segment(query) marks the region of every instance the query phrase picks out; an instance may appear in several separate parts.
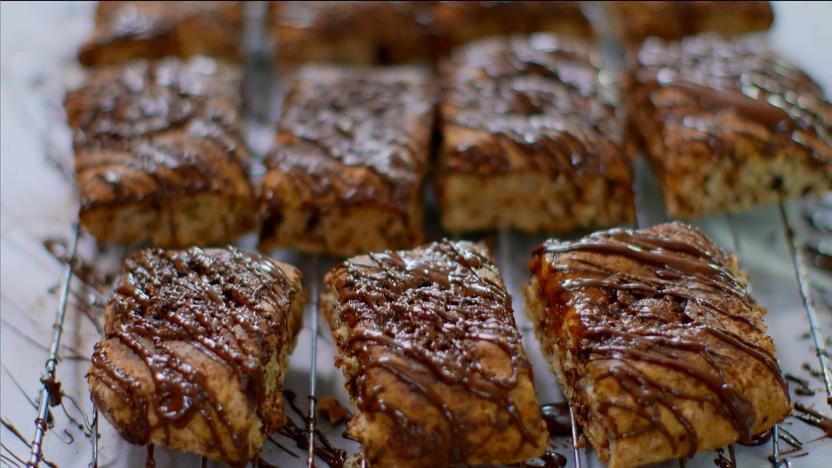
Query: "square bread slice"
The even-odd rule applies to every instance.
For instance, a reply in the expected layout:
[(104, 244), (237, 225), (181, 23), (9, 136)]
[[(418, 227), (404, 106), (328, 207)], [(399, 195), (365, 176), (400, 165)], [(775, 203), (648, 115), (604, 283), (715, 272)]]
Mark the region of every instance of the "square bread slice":
[(242, 2), (232, 1), (103, 1), (98, 3), (95, 18), (95, 27), (90, 37), (79, 52), (79, 61), (87, 66), (122, 64), (138, 58), (157, 59), (169, 56), (189, 57), (196, 55), (206, 55), (236, 62), (241, 61), (242, 26), (243, 20)]
[(549, 240), (537, 249), (530, 260), (531, 280), (525, 291), (527, 311), (535, 326), (541, 348), (575, 412), (576, 419), (601, 459), (614, 468), (650, 464), (711, 450), (739, 441), (750, 442), (753, 435), (767, 431), (791, 412), (788, 390), (777, 361), (775, 345), (767, 335), (763, 308), (748, 295), (748, 284), (734, 256), (722, 251), (701, 232), (677, 222), (635, 231), (620, 229), (598, 232), (573, 242)]
[(138, 61), (122, 66), (95, 68), (82, 87), (66, 94), (65, 108), (74, 139), (76, 181), (80, 195), (80, 219), (84, 228), (100, 241), (132, 244), (146, 242), (165, 247), (228, 243), (253, 226), (254, 216), (254, 194), (248, 178), (249, 155), (242, 138), (239, 110), (239, 69), (206, 58), (198, 57), (184, 62), (174, 58), (155, 62)]
[(437, 188), (443, 228), (453, 233), (510, 228), (528, 232), (566, 231), (578, 228), (614, 225), (632, 220), (631, 167), (625, 144), (624, 117), (617, 103), (617, 93), (600, 67), (598, 50), (578, 39), (540, 33), (529, 36), (483, 39), (456, 50), (442, 68), (444, 86), (440, 109), (443, 138), (437, 169)]
[(510, 297), (500, 277), (499, 271), (483, 246), (464, 241), (454, 242), (445, 240), (411, 250), (374, 253), (348, 259), (325, 275), (326, 289), (319, 300), (338, 348), (336, 365), (344, 371), (347, 389), (356, 412), (348, 424), (348, 434), (361, 443), (368, 466), (387, 467), (455, 466), (461, 464), (512, 464), (544, 454), (548, 437), (534, 389), (532, 371), (515, 324)]
[(424, 69), (412, 66), (390, 67), (371, 67), (328, 65), (307, 65), (299, 69), (288, 82), (282, 112), (277, 125), (277, 146), (266, 162), (268, 168), (260, 189), (261, 249), (284, 246), (304, 251), (337, 255), (348, 255), (392, 248), (404, 248), (418, 245), (423, 237), (421, 187), (428, 166), (435, 99), (429, 73)]
[(629, 95), (632, 118), (655, 168), (668, 213), (675, 218), (686, 219), (718, 212), (743, 211), (757, 204), (776, 203), (782, 200), (832, 190), (832, 105), (819, 85), (802, 71), (775, 53), (757, 36), (729, 40), (713, 34), (707, 34), (667, 43), (656, 39), (645, 42), (636, 58)]
[(135, 444), (156, 444), (237, 465), (242, 464), (257, 455), (265, 438), (285, 423), (282, 384), (297, 332), (301, 326), (303, 297), (300, 271), (289, 265), (235, 248), (204, 250), (194, 247), (187, 250), (169, 251), (158, 249), (141, 250), (127, 260), (117, 281), (114, 294), (105, 311), (105, 334), (94, 350), (87, 378), (93, 402), (106, 418), (128, 442)]

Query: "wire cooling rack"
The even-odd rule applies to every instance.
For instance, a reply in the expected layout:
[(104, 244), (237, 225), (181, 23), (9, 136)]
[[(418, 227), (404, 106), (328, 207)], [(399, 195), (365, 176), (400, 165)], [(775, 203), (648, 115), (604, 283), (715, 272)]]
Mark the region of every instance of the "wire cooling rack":
[[(100, 332), (100, 308), (107, 296), (100, 284), (113, 274), (129, 249), (97, 246), (74, 222), (70, 227), (70, 241), (46, 243), (51, 254), (63, 265), (49, 345), (39, 347), (48, 353), (39, 380), (39, 395), (29, 399), (34, 416), (27, 426), (4, 419), (2, 463), (9, 465), (133, 466), (152, 457), (122, 442), (107, 423), (101, 423), (94, 405), (77, 397), (87, 395), (83, 375), (86, 353), (75, 348), (81, 342), (88, 352), (96, 334), (80, 339), (76, 334), (79, 321)], [(695, 223), (722, 246), (737, 253), (744, 268), (749, 272), (756, 297), (771, 310), (766, 320), (776, 341), (783, 370), (796, 380), (804, 380), (806, 389), (820, 385), (815, 394), (792, 397), (810, 411), (800, 415), (811, 420), (811, 409), (828, 416), (832, 407), (832, 384), (825, 337), (831, 330), (821, 325), (822, 317), (829, 323), (829, 291), (813, 289), (807, 253), (824, 254), (813, 236), (830, 234), (823, 213), (832, 212), (832, 203), (820, 203), (812, 210), (798, 203), (756, 208), (747, 214), (710, 216)], [(311, 466), (322, 464), (321, 453), (357, 453), (361, 448), (341, 435), (345, 428), (317, 416), (317, 399), (330, 395), (347, 404), (340, 371), (332, 367), (335, 349), (326, 327), (321, 327), (316, 303), (323, 273), (335, 262), (331, 259), (276, 250), (272, 255), (301, 267), (310, 297), (298, 346), (292, 357), (286, 386), (299, 397), (288, 413), (298, 431), (271, 436), (262, 456), (254, 465)], [(813, 427), (790, 418), (775, 429), (767, 447), (732, 447), (701, 455), (678, 464), (692, 466), (757, 464), (822, 466), (832, 452), (832, 442)], [(563, 400), (553, 376), (549, 373), (522, 308), (520, 289), (528, 276), (525, 265), (532, 247), (546, 238), (502, 231), (481, 238), (491, 247), (515, 304), (516, 319), (536, 372), (535, 379), (542, 404)], [(270, 145), (271, 123), (278, 105), (273, 76), (262, 59), (270, 54), (260, 51), (248, 68), (246, 94), (251, 97), (249, 135), (252, 149), (262, 151)], [(641, 158), (636, 161), (635, 200), (636, 226), (652, 225), (666, 220), (658, 191), (648, 165)], [(580, 430), (572, 418), (571, 437), (551, 441), (555, 451), (569, 456), (571, 466), (582, 467), (600, 464), (582, 440)], [(18, 232), (39, 245), (43, 229), (30, 227), (38, 221), (34, 216), (12, 215), (4, 202), (4, 236)], [(28, 314), (28, 308), (6, 299), (7, 274), (4, 270), (3, 333), (17, 333), (37, 345), (41, 343), (5, 319), (11, 306), (17, 314)], [(160, 464), (208, 464), (207, 460), (160, 450), (155, 455)], [(59, 110), (33, 119), (44, 135), (62, 122)], [(4, 403), (10, 381), (26, 396), (25, 384), (6, 369), (7, 358), (4, 347)], [(50, 457), (56, 439), (73, 448), (68, 459)], [(73, 361), (71, 378), (60, 378), (59, 363)], [(620, 51), (607, 41), (607, 58), (613, 64), (620, 59)], [(9, 434), (28, 449), (28, 455), (12, 448), (5, 437)], [(428, 226), (429, 237), (436, 239), (441, 235), (435, 223)], [(437, 219), (434, 207), (429, 203), (427, 219)], [(37, 261), (30, 244), (24, 258)], [(252, 247), (253, 238), (242, 240), (243, 247)], [(262, 30), (248, 35), (262, 41)], [(575, 238), (585, 233), (574, 233), (560, 237)], [(23, 106), (37, 116), (39, 109)], [(73, 433), (87, 436), (76, 441)], [(73, 392), (65, 391), (73, 380)], [(8, 113), (3, 109), (4, 128)], [(604, 21), (595, 15), (593, 21)]]

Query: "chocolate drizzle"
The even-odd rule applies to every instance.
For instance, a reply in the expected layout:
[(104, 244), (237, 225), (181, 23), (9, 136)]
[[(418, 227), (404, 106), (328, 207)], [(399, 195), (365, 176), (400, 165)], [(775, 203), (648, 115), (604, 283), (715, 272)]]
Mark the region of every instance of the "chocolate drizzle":
[[(643, 423), (612, 434), (620, 439), (655, 431), (663, 435), (675, 453), (695, 454), (699, 437), (694, 424), (681, 410), (679, 402), (691, 401), (709, 405), (731, 423), (742, 441), (750, 442), (761, 421), (741, 382), (733, 378), (732, 363), (747, 357), (770, 375), (765, 378), (781, 387), (783, 402), (789, 397), (770, 340), (766, 337), (760, 309), (748, 295), (745, 284), (730, 266), (732, 260), (699, 233), (683, 225), (675, 223), (639, 231), (619, 229), (596, 233), (574, 242), (549, 241), (537, 249), (531, 263), (532, 272), (538, 275), (544, 256), (555, 271), (541, 286), (549, 307), (542, 327), (558, 331), (567, 309), (574, 309), (579, 321), (577, 352), (590, 365), (598, 368), (597, 380), (614, 379), (627, 399), (610, 398), (601, 402), (601, 412), (631, 412)], [(661, 382), (644, 369), (657, 366), (694, 380), (699, 385), (683, 390)], [(660, 408), (671, 415), (684, 430), (687, 451), (681, 452), (678, 441), (660, 419)]]
[(568, 403), (564, 402), (541, 405), (541, 414), (547, 428), (550, 437), (558, 437), (571, 435), (571, 422), (569, 414), (569, 408)]
[[(151, 432), (161, 429), (165, 435), (159, 443), (169, 440), (170, 432), (187, 424), (198, 415), (204, 419), (214, 437), (213, 454), (230, 462), (243, 461), (259, 448), (250, 446), (249, 427), (239, 428), (233, 422), (225, 401), (208, 386), (207, 364), (190, 355), (194, 351), (225, 367), (238, 382), (247, 402), (263, 423), (262, 432), (269, 433), (281, 422), (282, 399), (266, 381), (266, 364), (285, 346), (289, 346), (298, 324), (291, 311), (299, 291), (299, 273), (264, 257), (231, 247), (223, 250), (190, 249), (183, 251), (141, 250), (126, 261), (108, 309), (104, 339), (96, 345), (88, 375), (94, 401), (125, 439), (132, 443), (145, 444), (151, 440)], [(103, 388), (108, 388), (132, 410), (129, 422), (108, 413), (111, 403), (101, 400)], [(127, 366), (123, 354), (132, 355), (146, 366), (146, 372)], [(190, 351), (182, 351), (183, 342)]]
[[(520, 376), (532, 374), (512, 314), (511, 300), (502, 283), (495, 265), (482, 248), (470, 243), (443, 240), (416, 250), (372, 254), (345, 262), (327, 274), (327, 284), (339, 295), (337, 326), (350, 327), (348, 336), (335, 336), (342, 356), (356, 359), (360, 364), (356, 374), (348, 377), (347, 387), (358, 410), (365, 415), (385, 414), (393, 426), (387, 448), (402, 457), (426, 457), (436, 464), (462, 463), (480, 447), (468, 445), (468, 432), (479, 428), (468, 426), (469, 415), (459, 413), (447, 392), (465, 391), (473, 397), (487, 400), (499, 406), (499, 425), (511, 425), (523, 436), (520, 448), (527, 443), (537, 448), (542, 424), (539, 419), (521, 415), (510, 393), (516, 387)], [(396, 404), (376, 379), (382, 372), (405, 385), (426, 404), (431, 406), (445, 423), (424, 434), (411, 410)], [(507, 358), (499, 371), (484, 365), (479, 354), (484, 346), (497, 348)]]

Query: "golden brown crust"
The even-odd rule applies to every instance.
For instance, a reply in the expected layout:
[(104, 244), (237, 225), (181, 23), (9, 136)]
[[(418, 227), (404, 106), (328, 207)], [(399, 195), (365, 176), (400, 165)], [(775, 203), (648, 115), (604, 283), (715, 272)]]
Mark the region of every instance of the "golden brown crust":
[(442, 241), (408, 251), (390, 251), (352, 258), (330, 271), (326, 277), (327, 291), (321, 296), (321, 306), (333, 332), (339, 353), (335, 363), (343, 369), (356, 413), (348, 425), (349, 434), (361, 442), (369, 466), (446, 466), (454, 464), (514, 463), (542, 454), (546, 449), (547, 435), (533, 387), (532, 374), (512, 312), (511, 301), (495, 265), (482, 246), (467, 242)]
[(722, 211), (742, 211), (758, 203), (769, 203), (832, 189), (832, 106), (819, 85), (803, 72), (768, 48), (761, 38), (749, 37), (731, 40), (708, 34), (668, 43), (657, 40), (646, 41), (637, 57), (630, 94), (633, 117), (656, 171), (669, 213), (676, 218), (687, 218)]
[(790, 412), (789, 397), (776, 360), (776, 351), (762, 318), (765, 311), (747, 294), (747, 285), (732, 256), (723, 252), (697, 230), (674, 222), (638, 231), (619, 229), (596, 233), (574, 242), (549, 241), (535, 251), (531, 260), (532, 281), (526, 290), (528, 311), (536, 325), (537, 336), (585, 433), (603, 460), (615, 467), (635, 466), (680, 457), (730, 444), (771, 428)]
[[(567, 230), (571, 228), (615, 224), (632, 219), (630, 162), (624, 147), (624, 118), (616, 108), (617, 96), (602, 75), (597, 51), (588, 44), (577, 39), (540, 33), (531, 36), (481, 40), (457, 50), (443, 68), (444, 90), (441, 106), (443, 141), (437, 172), (443, 227), (454, 232), (510, 227), (529, 231)], [(519, 203), (533, 208), (537, 214), (525, 215), (515, 208)]]
[(93, 401), (102, 413), (128, 442), (139, 444), (158, 444), (231, 463), (245, 462), (257, 454), (265, 437), (284, 423), (282, 385), (287, 363), (302, 316), (301, 274), (295, 267), (233, 248), (205, 250), (192, 248), (185, 251), (142, 250), (126, 261), (114, 294), (105, 312), (105, 336), (95, 347), (87, 377)]
[(79, 61), (84, 65), (120, 64), (139, 58), (156, 59), (168, 56), (188, 57), (195, 55), (206, 55), (239, 62), (242, 27), (242, 2), (230, 1), (167, 2), (163, 1), (103, 1), (98, 4), (95, 21), (95, 30), (79, 52)]
[(277, 62), (282, 68), (287, 69), (304, 62), (339, 62), (365, 65), (406, 63), (430, 61), (434, 52), (432, 31), (433, 19), (432, 2), (410, 1), (384, 2), (367, 2), (323, 1), (319, 2), (287, 1), (271, 6), (271, 31), (277, 44)]
[(713, 31), (728, 35), (737, 35), (750, 32), (768, 30), (773, 21), (773, 12), (768, 1), (608, 1), (603, 3), (607, 11), (612, 28), (622, 42), (635, 45), (652, 36), (667, 39), (675, 39), (707, 31)]
[(301, 68), (289, 82), (281, 116), (277, 126), (277, 148), (267, 160), (268, 171), (264, 178), (260, 195), (261, 246), (286, 245), (308, 251), (345, 255), (392, 248), (410, 247), (421, 242), (421, 184), (427, 169), (433, 116), (434, 93), (427, 72), (417, 67), (370, 68), (328, 65), (310, 65)]
[(65, 106), (74, 141), (76, 178), (80, 194), (82, 225), (99, 240), (126, 243), (149, 241), (162, 247), (230, 242), (249, 228), (253, 219), (253, 194), (248, 178), (249, 154), (242, 140), (238, 110), (239, 72), (234, 68), (203, 58), (195, 58), (186, 62), (170, 59), (152, 63), (137, 61), (124, 66), (97, 68), (83, 87), (67, 94)]

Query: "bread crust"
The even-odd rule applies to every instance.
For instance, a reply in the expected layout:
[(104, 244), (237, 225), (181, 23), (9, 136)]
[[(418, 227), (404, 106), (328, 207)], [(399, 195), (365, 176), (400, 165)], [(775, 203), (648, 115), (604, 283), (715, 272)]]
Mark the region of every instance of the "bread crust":
[(592, 234), (575, 242), (549, 241), (537, 249), (530, 260), (531, 282), (525, 289), (527, 309), (543, 351), (556, 375), (581, 427), (602, 460), (617, 468), (654, 463), (713, 449), (739, 441), (749, 441), (752, 435), (768, 430), (790, 413), (790, 399), (776, 359), (776, 350), (762, 319), (765, 310), (748, 295), (746, 278), (738, 268), (736, 258), (718, 248), (698, 230), (674, 222), (637, 231), (616, 229)]
[(303, 298), (300, 272), (292, 266), (234, 248), (203, 250), (195, 247), (184, 251), (149, 249), (138, 252), (126, 261), (112, 298), (105, 311), (105, 335), (95, 347), (87, 377), (93, 402), (105, 417), (128, 442), (136, 444), (156, 444), (234, 464), (244, 463), (258, 454), (265, 437), (285, 423), (282, 383), (297, 331), (301, 328)]
[(505, 464), (518, 462), (544, 454), (548, 437), (533, 386), (532, 372), (513, 318), (511, 301), (494, 263), (483, 246), (467, 242), (442, 241), (407, 251), (376, 253), (349, 259), (326, 274), (326, 288), (319, 303), (332, 331), (339, 352), (335, 362), (344, 372), (355, 413), (348, 425), (349, 435), (362, 443), (363, 454), (371, 467), (451, 466), (457, 464)]

